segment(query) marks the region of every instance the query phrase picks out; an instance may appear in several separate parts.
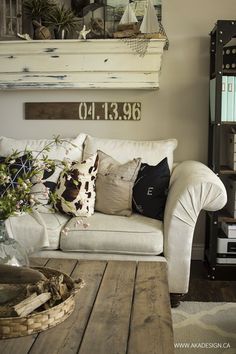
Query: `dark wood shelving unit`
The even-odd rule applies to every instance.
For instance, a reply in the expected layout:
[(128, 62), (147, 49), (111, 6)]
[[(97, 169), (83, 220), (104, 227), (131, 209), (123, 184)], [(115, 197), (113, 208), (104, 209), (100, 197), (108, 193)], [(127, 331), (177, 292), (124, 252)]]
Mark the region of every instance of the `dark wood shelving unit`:
[[(223, 181), (227, 176), (236, 175), (236, 172), (229, 168), (221, 159), (221, 150), (225, 143), (222, 132), (225, 128), (227, 130), (236, 125), (236, 122), (232, 121), (221, 121), (222, 75), (236, 75), (236, 70), (227, 69), (223, 69), (223, 51), (232, 38), (236, 37), (236, 20), (218, 20), (210, 34), (210, 79), (215, 78), (216, 80), (215, 91), (215, 116), (211, 117), (210, 104), (209, 107), (209, 128), (208, 151), (208, 165)], [(215, 212), (206, 212), (206, 226), (205, 249), (205, 259), (207, 266), (209, 278), (215, 280), (228, 280), (235, 279), (236, 275), (236, 264), (230, 263), (220, 263), (217, 260), (217, 237), (219, 236), (222, 221), (232, 223), (236, 223), (236, 219), (232, 217), (226, 209), (222, 209), (221, 211)]]
[(222, 210), (218, 212), (218, 221), (220, 222), (224, 221), (225, 222), (232, 223), (236, 223), (236, 218), (233, 218), (227, 210), (228, 209), (222, 209)]
[[(223, 69), (222, 71), (223, 75), (227, 75), (225, 76), (229, 75), (236, 76), (236, 70), (234, 69)], [(212, 75), (210, 75), (210, 77), (211, 79), (216, 77), (216, 72), (212, 73)]]
[[(221, 121), (221, 125), (231, 126), (235, 126), (236, 125), (236, 121)], [(216, 123), (211, 121), (210, 124), (211, 125), (213, 125), (214, 127), (215, 124)], [(235, 75), (236, 77), (236, 74)]]
[(230, 75), (235, 76), (236, 74), (236, 70), (232, 69), (223, 69), (223, 75)]
[(221, 166), (220, 167), (220, 174), (223, 175), (235, 175), (236, 173), (236, 171), (231, 169), (230, 167), (223, 165)]

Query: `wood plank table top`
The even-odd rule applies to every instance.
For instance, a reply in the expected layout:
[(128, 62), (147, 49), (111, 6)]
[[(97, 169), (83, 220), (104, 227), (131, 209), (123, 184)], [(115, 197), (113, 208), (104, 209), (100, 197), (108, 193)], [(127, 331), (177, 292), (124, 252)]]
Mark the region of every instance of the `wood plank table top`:
[(0, 354), (55, 354), (96, 354), (174, 354), (174, 348), (173, 331), (166, 268), (166, 264), (161, 262), (103, 261), (80, 261), (68, 259), (33, 259), (32, 266), (45, 266), (57, 269), (69, 274), (74, 279), (82, 278), (86, 284), (75, 297), (75, 311), (62, 323), (41, 333), (23, 337), (4, 340), (0, 340)]

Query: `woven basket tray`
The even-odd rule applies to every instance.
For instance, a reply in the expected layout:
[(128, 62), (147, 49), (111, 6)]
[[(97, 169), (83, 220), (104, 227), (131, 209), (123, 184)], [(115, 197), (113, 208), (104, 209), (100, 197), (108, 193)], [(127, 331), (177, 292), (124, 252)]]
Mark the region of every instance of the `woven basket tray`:
[(79, 290), (78, 286), (76, 290), (73, 280), (66, 274), (58, 271), (54, 269), (42, 267), (33, 267), (43, 273), (46, 277), (54, 275), (64, 274), (64, 280), (69, 290), (69, 294), (68, 298), (59, 304), (49, 309), (40, 312), (34, 313), (24, 317), (14, 317), (0, 318), (0, 339), (4, 339), (8, 338), (19, 337), (29, 335), (43, 331), (55, 326), (60, 323), (64, 321), (73, 312), (75, 305), (74, 297), (75, 293)]

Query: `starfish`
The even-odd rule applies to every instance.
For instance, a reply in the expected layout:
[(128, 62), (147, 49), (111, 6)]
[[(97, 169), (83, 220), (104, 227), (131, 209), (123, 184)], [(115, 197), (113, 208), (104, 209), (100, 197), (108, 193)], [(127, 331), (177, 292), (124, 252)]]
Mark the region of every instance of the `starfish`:
[(33, 39), (29, 36), (30, 35), (26, 33), (24, 34), (17, 33), (17, 36), (22, 39), (25, 40), (31, 40)]
[(92, 30), (88, 29), (90, 30), (86, 30), (86, 26), (84, 24), (83, 28), (79, 33), (79, 39), (81, 39), (83, 38), (85, 41), (86, 39), (87, 34)]

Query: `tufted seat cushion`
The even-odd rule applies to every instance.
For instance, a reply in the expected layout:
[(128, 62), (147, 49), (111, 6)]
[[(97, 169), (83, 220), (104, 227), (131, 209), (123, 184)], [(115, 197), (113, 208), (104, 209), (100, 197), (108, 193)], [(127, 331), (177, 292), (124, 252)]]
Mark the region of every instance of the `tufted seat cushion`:
[(138, 214), (133, 214), (129, 217), (123, 216), (116, 216), (95, 212), (95, 214), (88, 218), (89, 227), (86, 229), (76, 223), (79, 218), (74, 217), (67, 223), (68, 233), (61, 233), (60, 246), (61, 250), (66, 251), (73, 251), (99, 253), (115, 253), (145, 255), (160, 255), (163, 251), (163, 224), (161, 221), (152, 219)]

